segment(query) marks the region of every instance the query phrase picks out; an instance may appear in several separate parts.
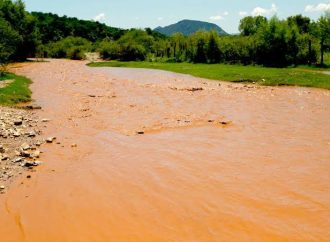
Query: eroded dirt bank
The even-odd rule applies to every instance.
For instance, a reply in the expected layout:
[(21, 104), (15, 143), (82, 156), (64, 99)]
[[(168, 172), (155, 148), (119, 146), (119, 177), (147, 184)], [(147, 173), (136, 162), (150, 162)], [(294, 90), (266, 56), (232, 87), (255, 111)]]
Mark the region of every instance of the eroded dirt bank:
[(41, 115), (52, 119), (43, 132), (49, 136), (56, 136), (61, 145), (43, 146), (45, 164), (28, 180), (22, 179), (0, 198), (0, 229), (1, 241), (49, 242), (54, 241), (216, 241), (327, 241), (330, 237), (330, 91), (316, 89), (257, 87), (207, 81), (183, 75), (151, 70), (117, 69), (94, 69), (87, 67), (83, 63), (64, 60), (56, 60), (46, 63), (29, 63), (16, 67), (15, 72), (33, 79), (33, 96), (43, 108)]

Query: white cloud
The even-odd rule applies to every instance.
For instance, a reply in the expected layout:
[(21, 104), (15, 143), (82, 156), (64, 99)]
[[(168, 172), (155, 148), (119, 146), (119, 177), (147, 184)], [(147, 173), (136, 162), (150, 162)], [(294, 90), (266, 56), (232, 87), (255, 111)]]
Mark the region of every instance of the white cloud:
[(228, 16), (229, 14), (228, 10), (227, 12), (226, 10), (223, 14), (224, 16)]
[(240, 14), (238, 15), (242, 17), (247, 15), (249, 14), (245, 11), (241, 11), (237, 14)]
[(218, 16), (212, 16), (208, 19), (215, 21), (221, 20), (224, 18), (220, 15), (216, 15)]
[(276, 5), (274, 4), (272, 4), (270, 9), (269, 7), (269, 9), (260, 7), (257, 7), (250, 13), (254, 16), (263, 16), (272, 15), (276, 13), (277, 13), (278, 9)]
[(321, 3), (317, 5), (307, 5), (305, 8), (305, 12), (320, 12), (330, 10), (330, 3)]
[(94, 17), (94, 21), (100, 22), (105, 21), (106, 17), (107, 16), (103, 13), (102, 13), (98, 14), (98, 15)]
[(162, 21), (163, 19), (163, 17), (158, 17), (157, 19), (158, 21)]

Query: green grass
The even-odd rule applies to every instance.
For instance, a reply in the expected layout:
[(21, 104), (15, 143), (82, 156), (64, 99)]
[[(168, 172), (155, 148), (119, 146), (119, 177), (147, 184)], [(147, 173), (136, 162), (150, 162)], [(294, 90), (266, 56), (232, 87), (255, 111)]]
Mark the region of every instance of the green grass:
[(302, 67), (292, 68), (269, 68), (257, 66), (248, 66), (219, 64), (202, 64), (180, 63), (140, 62), (124, 62), (112, 61), (110, 62), (100, 62), (87, 64), (92, 67), (119, 67), (142, 68), (146, 68), (157, 69), (192, 75), (198, 77), (215, 80), (219, 80), (235, 82), (255, 82), (261, 85), (277, 86), (282, 85), (290, 85), (330, 89), (330, 75), (323, 74), (322, 71), (329, 71), (329, 69), (323, 69)]
[(29, 88), (29, 85), (32, 81), (22, 76), (18, 76), (14, 74), (10, 73), (6, 73), (2, 76), (0, 76), (0, 82), (4, 80), (14, 80), (14, 82), (3, 88), (0, 88), (0, 105), (11, 106), (23, 102), (27, 102), (31, 100), (31, 92)]

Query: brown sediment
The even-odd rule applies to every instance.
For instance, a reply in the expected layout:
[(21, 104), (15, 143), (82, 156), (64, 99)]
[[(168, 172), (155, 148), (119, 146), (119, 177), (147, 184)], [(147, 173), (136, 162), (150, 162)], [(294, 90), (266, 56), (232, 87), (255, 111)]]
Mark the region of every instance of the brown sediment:
[(40, 63), (29, 63), (15, 69), (16, 74), (25, 75), (32, 79), (33, 98), (43, 107), (39, 114), (52, 120), (44, 130), (46, 136), (56, 136), (61, 145), (44, 145), (44, 163), (30, 179), (20, 179), (7, 193), (0, 197), (0, 227), (1, 241), (63, 241), (259, 241), (327, 241), (330, 237), (330, 137), (330, 92), (326, 90), (290, 87), (277, 88), (209, 81), (189, 76), (153, 70), (104, 68), (89, 68), (82, 62), (62, 60)]

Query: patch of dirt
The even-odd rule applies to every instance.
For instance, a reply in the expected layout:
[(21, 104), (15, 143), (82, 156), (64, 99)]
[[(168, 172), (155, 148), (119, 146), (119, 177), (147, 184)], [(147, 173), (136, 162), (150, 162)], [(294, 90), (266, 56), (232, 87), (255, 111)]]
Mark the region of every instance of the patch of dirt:
[(4, 88), (8, 86), (9, 85), (15, 81), (13, 80), (0, 80), (0, 88)]

